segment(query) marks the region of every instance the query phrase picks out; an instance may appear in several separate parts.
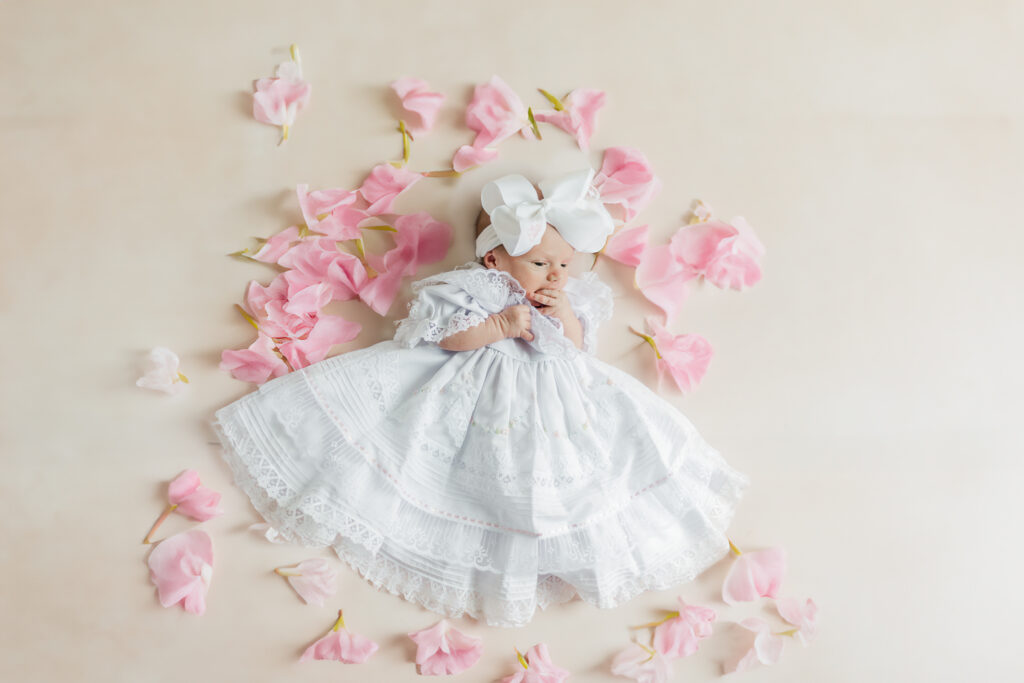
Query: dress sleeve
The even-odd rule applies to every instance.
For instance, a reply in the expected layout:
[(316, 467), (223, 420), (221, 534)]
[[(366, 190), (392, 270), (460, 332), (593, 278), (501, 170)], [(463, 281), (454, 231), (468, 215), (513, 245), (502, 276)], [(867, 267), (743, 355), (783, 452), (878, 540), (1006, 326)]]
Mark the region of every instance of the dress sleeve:
[(596, 353), (597, 347), (597, 332), (600, 324), (610, 319), (613, 311), (613, 303), (611, 289), (597, 278), (596, 273), (589, 271), (584, 273), (578, 278), (571, 278), (565, 287), (575, 314), (580, 321), (583, 328), (583, 351), (590, 354)]
[(405, 347), (412, 347), (421, 341), (437, 343), (447, 337), (478, 325), (487, 319), (488, 313), (463, 289), (453, 284), (441, 283), (422, 287), (410, 304), (408, 316), (399, 322), (394, 339)]

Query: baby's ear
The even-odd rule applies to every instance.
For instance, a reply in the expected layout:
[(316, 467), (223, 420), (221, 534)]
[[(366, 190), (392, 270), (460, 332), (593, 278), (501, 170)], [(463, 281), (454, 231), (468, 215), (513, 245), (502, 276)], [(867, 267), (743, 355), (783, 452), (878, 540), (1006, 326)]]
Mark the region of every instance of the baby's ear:
[(497, 262), (495, 254), (493, 249), (485, 253), (483, 260), (483, 264), (489, 269), (493, 269), (497, 267)]

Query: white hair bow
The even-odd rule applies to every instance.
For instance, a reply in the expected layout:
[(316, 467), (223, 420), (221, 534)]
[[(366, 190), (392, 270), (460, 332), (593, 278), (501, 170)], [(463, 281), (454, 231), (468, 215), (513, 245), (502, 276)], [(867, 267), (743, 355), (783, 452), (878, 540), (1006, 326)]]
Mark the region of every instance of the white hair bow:
[(488, 183), (482, 190), (481, 197), (482, 207), (491, 217), (491, 224), (481, 232), (476, 241), (476, 255), (480, 257), (501, 244), (511, 256), (521, 256), (540, 242), (548, 223), (555, 227), (563, 238), (577, 251), (589, 253), (599, 252), (614, 229), (614, 222), (592, 185), (594, 170), (588, 168), (548, 181), (542, 181), (539, 185), (544, 198), (539, 200), (533, 185), (521, 175), (509, 175)]

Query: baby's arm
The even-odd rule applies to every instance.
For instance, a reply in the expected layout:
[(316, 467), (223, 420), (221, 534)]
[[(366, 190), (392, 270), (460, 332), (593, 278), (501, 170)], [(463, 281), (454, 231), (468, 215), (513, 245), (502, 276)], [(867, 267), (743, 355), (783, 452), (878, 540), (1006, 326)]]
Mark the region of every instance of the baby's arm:
[(562, 290), (545, 288), (537, 291), (534, 296), (535, 301), (543, 305), (537, 310), (545, 315), (558, 318), (561, 322), (563, 327), (563, 335), (571, 341), (579, 349), (583, 349), (583, 331), (581, 322), (573, 311), (567, 294)]
[(471, 328), (446, 337), (439, 342), (439, 346), (445, 350), (456, 351), (474, 350), (505, 338), (520, 337), (528, 341), (532, 340), (533, 336), (530, 330), (530, 306), (524, 305), (514, 305), (499, 313), (490, 315), (484, 322)]

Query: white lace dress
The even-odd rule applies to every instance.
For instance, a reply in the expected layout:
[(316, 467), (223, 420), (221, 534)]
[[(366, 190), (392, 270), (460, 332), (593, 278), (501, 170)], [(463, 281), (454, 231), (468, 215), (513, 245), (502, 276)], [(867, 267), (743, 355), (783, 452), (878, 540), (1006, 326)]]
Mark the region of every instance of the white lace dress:
[(562, 335), (560, 323), (533, 310), (533, 343), (510, 338), (473, 351), (455, 352), (441, 349), (436, 342), (512, 305), (526, 302), (522, 288), (506, 273), (471, 264), (413, 284), (416, 295), (393, 340), (332, 358), (273, 380), (217, 413), (215, 423), (236, 480), (273, 528), (286, 538), (304, 544), (333, 546), (339, 556), (375, 585), (446, 616), (470, 615), (494, 625), (526, 625), (537, 609), (578, 596), (597, 607), (612, 607), (648, 589), (664, 589), (691, 579), (727, 552), (726, 528), (745, 483), (700, 436), (684, 416), (639, 381), (594, 357), (598, 325), (612, 316), (611, 291), (591, 273), (569, 280), (565, 289), (585, 331), (583, 352)]

